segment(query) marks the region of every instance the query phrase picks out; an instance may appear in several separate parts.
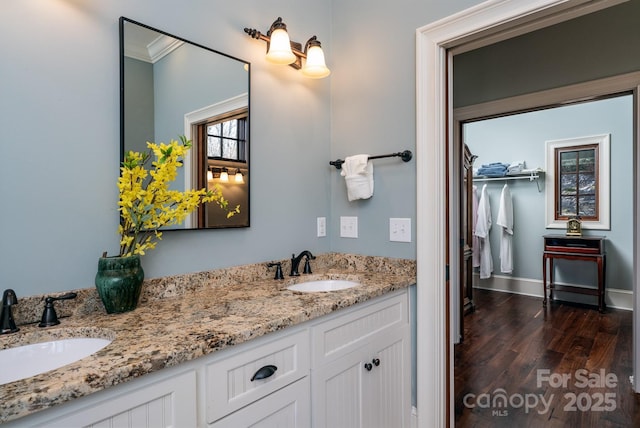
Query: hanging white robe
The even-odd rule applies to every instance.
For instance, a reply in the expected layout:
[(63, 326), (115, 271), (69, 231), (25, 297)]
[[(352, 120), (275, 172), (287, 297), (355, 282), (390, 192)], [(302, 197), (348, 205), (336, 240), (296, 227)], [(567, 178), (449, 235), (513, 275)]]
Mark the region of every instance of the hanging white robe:
[(493, 262), (490, 244), (489, 234), (492, 224), (490, 203), (487, 191), (487, 186), (485, 183), (482, 188), (480, 199), (478, 205), (477, 220), (474, 234), (479, 238), (480, 256), (480, 279), (488, 279), (493, 271)]
[(513, 205), (510, 190), (506, 183), (503, 187), (500, 199), (500, 205), (496, 223), (501, 229), (500, 253), (501, 269), (501, 273), (513, 273), (512, 243), (513, 237)]
[(472, 187), (472, 235), (473, 237), (471, 245), (472, 247), (472, 267), (476, 268), (480, 266), (480, 246), (479, 239), (475, 233), (477, 221), (478, 213), (478, 208), (479, 202), (477, 185)]

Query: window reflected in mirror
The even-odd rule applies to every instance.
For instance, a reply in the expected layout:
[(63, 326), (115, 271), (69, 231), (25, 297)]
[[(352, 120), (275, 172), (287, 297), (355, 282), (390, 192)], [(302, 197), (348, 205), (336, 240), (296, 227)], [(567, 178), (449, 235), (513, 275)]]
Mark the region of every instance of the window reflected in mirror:
[(248, 198), (249, 171), (247, 162), (248, 156), (248, 108), (242, 108), (210, 117), (203, 121), (194, 125), (193, 133), (196, 137), (194, 144), (198, 149), (199, 157), (196, 161), (201, 169), (197, 176), (201, 179), (199, 186), (211, 189), (217, 185), (221, 187), (225, 198), (229, 201), (229, 206), (241, 205), (240, 212), (231, 218), (226, 218), (225, 212), (220, 210), (216, 203), (208, 203), (203, 206), (198, 216), (198, 226), (202, 228), (229, 227), (241, 227), (249, 221), (242, 208), (242, 204), (246, 205)]

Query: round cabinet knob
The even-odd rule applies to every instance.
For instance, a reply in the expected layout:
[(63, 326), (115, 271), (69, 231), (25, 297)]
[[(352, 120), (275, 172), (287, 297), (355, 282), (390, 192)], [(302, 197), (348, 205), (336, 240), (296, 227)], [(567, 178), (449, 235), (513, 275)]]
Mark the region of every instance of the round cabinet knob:
[(376, 367), (380, 365), (380, 359), (378, 358), (374, 358), (372, 361), (373, 365), (377, 366)]
[(365, 362), (364, 367), (367, 371), (371, 371), (373, 367), (371, 363), (366, 363)]

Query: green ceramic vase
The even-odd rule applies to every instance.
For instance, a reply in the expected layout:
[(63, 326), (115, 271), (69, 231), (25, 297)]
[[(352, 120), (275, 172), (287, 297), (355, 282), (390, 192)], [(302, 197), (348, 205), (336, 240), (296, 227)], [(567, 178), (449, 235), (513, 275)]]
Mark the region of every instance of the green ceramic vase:
[(105, 307), (107, 313), (121, 313), (131, 311), (136, 308), (141, 293), (142, 285), (144, 278), (144, 272), (140, 262), (140, 255), (136, 255), (125, 257), (100, 257), (98, 265), (98, 269), (95, 280), (95, 284), (99, 295)]

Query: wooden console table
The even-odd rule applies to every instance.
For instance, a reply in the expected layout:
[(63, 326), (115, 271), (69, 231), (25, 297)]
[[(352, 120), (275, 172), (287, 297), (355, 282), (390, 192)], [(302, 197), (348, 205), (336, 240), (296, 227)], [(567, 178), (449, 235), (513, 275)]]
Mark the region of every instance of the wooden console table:
[[(602, 236), (590, 236), (580, 237), (561, 235), (544, 235), (543, 266), (543, 306), (546, 306), (547, 300), (547, 260), (549, 263), (549, 282), (548, 286), (549, 294), (549, 298), (553, 300), (553, 294), (554, 290), (589, 295), (597, 296), (598, 300), (598, 311), (603, 312), (605, 308), (605, 242), (606, 238)], [(555, 284), (554, 281), (554, 259), (580, 260), (594, 262), (597, 264), (597, 289)]]

